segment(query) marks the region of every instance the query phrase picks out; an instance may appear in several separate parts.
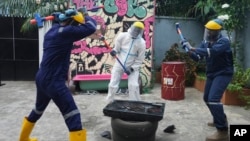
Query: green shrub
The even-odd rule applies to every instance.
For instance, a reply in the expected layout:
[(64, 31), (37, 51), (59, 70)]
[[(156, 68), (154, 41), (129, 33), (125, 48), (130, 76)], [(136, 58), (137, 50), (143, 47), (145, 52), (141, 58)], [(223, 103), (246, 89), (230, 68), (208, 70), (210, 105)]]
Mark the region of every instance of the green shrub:
[(193, 86), (194, 81), (195, 79), (195, 75), (196, 67), (197, 63), (191, 59), (187, 53), (182, 51), (182, 49), (180, 49), (178, 44), (176, 43), (174, 43), (170, 48), (170, 49), (165, 52), (165, 59), (164, 57), (163, 62), (170, 61), (181, 61), (186, 63), (185, 81), (185, 85), (188, 86)]

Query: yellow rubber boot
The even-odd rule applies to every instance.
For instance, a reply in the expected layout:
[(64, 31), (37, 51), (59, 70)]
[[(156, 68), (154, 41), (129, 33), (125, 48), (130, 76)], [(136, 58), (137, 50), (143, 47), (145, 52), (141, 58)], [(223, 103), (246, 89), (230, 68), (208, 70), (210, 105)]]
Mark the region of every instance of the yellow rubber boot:
[(69, 139), (71, 141), (86, 141), (87, 140), (86, 137), (86, 131), (84, 128), (83, 130), (70, 132)]
[(28, 118), (26, 116), (23, 121), (23, 122), (20, 135), (19, 141), (37, 141), (37, 139), (35, 138), (31, 138), (29, 137), (32, 130), (35, 124), (35, 123), (30, 122), (26, 119)]

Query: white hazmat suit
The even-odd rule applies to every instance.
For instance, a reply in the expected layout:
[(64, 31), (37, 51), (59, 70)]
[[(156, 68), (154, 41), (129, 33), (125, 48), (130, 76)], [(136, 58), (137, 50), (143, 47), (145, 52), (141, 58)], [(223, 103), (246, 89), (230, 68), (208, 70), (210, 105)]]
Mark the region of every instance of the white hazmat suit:
[[(141, 100), (140, 93), (139, 83), (138, 79), (139, 79), (140, 68), (142, 64), (145, 57), (146, 45), (145, 41), (142, 37), (142, 34), (144, 29), (144, 25), (140, 22), (135, 22), (128, 30), (128, 32), (123, 32), (118, 35), (115, 41), (115, 46), (113, 49), (113, 51), (117, 57), (125, 67), (128, 72), (128, 82), (129, 100), (133, 100), (137, 101)], [(121, 78), (124, 73), (125, 72), (126, 73), (123, 68), (120, 63), (116, 60), (111, 73), (111, 79), (109, 85), (108, 94), (106, 98), (107, 102), (112, 102), (114, 100), (114, 96), (118, 89)]]

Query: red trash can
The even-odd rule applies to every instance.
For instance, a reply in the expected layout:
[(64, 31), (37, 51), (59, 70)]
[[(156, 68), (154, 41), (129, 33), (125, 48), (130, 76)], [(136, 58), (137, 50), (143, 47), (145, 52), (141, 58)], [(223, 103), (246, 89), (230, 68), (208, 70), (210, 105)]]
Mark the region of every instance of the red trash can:
[(185, 83), (185, 62), (181, 62), (171, 61), (169, 62), (163, 62), (162, 65), (162, 72), (161, 70), (162, 75), (161, 84), (162, 82), (161, 89), (161, 95), (163, 99), (170, 100), (180, 100), (184, 99)]

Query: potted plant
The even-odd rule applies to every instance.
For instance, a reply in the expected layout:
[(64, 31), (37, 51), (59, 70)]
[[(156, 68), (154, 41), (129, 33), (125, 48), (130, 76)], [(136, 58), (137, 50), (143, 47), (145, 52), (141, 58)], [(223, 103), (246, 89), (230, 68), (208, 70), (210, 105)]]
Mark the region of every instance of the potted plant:
[(199, 73), (195, 73), (195, 75), (194, 88), (195, 88), (201, 92), (204, 92), (205, 84), (206, 80), (206, 76), (205, 72), (197, 72)]
[(244, 69), (237, 64), (235, 66), (235, 71), (232, 80), (228, 86), (226, 91), (224, 93), (222, 99), (222, 103), (226, 105), (237, 105), (246, 106), (247, 108), (250, 107), (250, 68)]
[(198, 62), (196, 68), (195, 75), (195, 79), (193, 87), (202, 92), (204, 92), (206, 77), (206, 67), (205, 60), (202, 60)]

